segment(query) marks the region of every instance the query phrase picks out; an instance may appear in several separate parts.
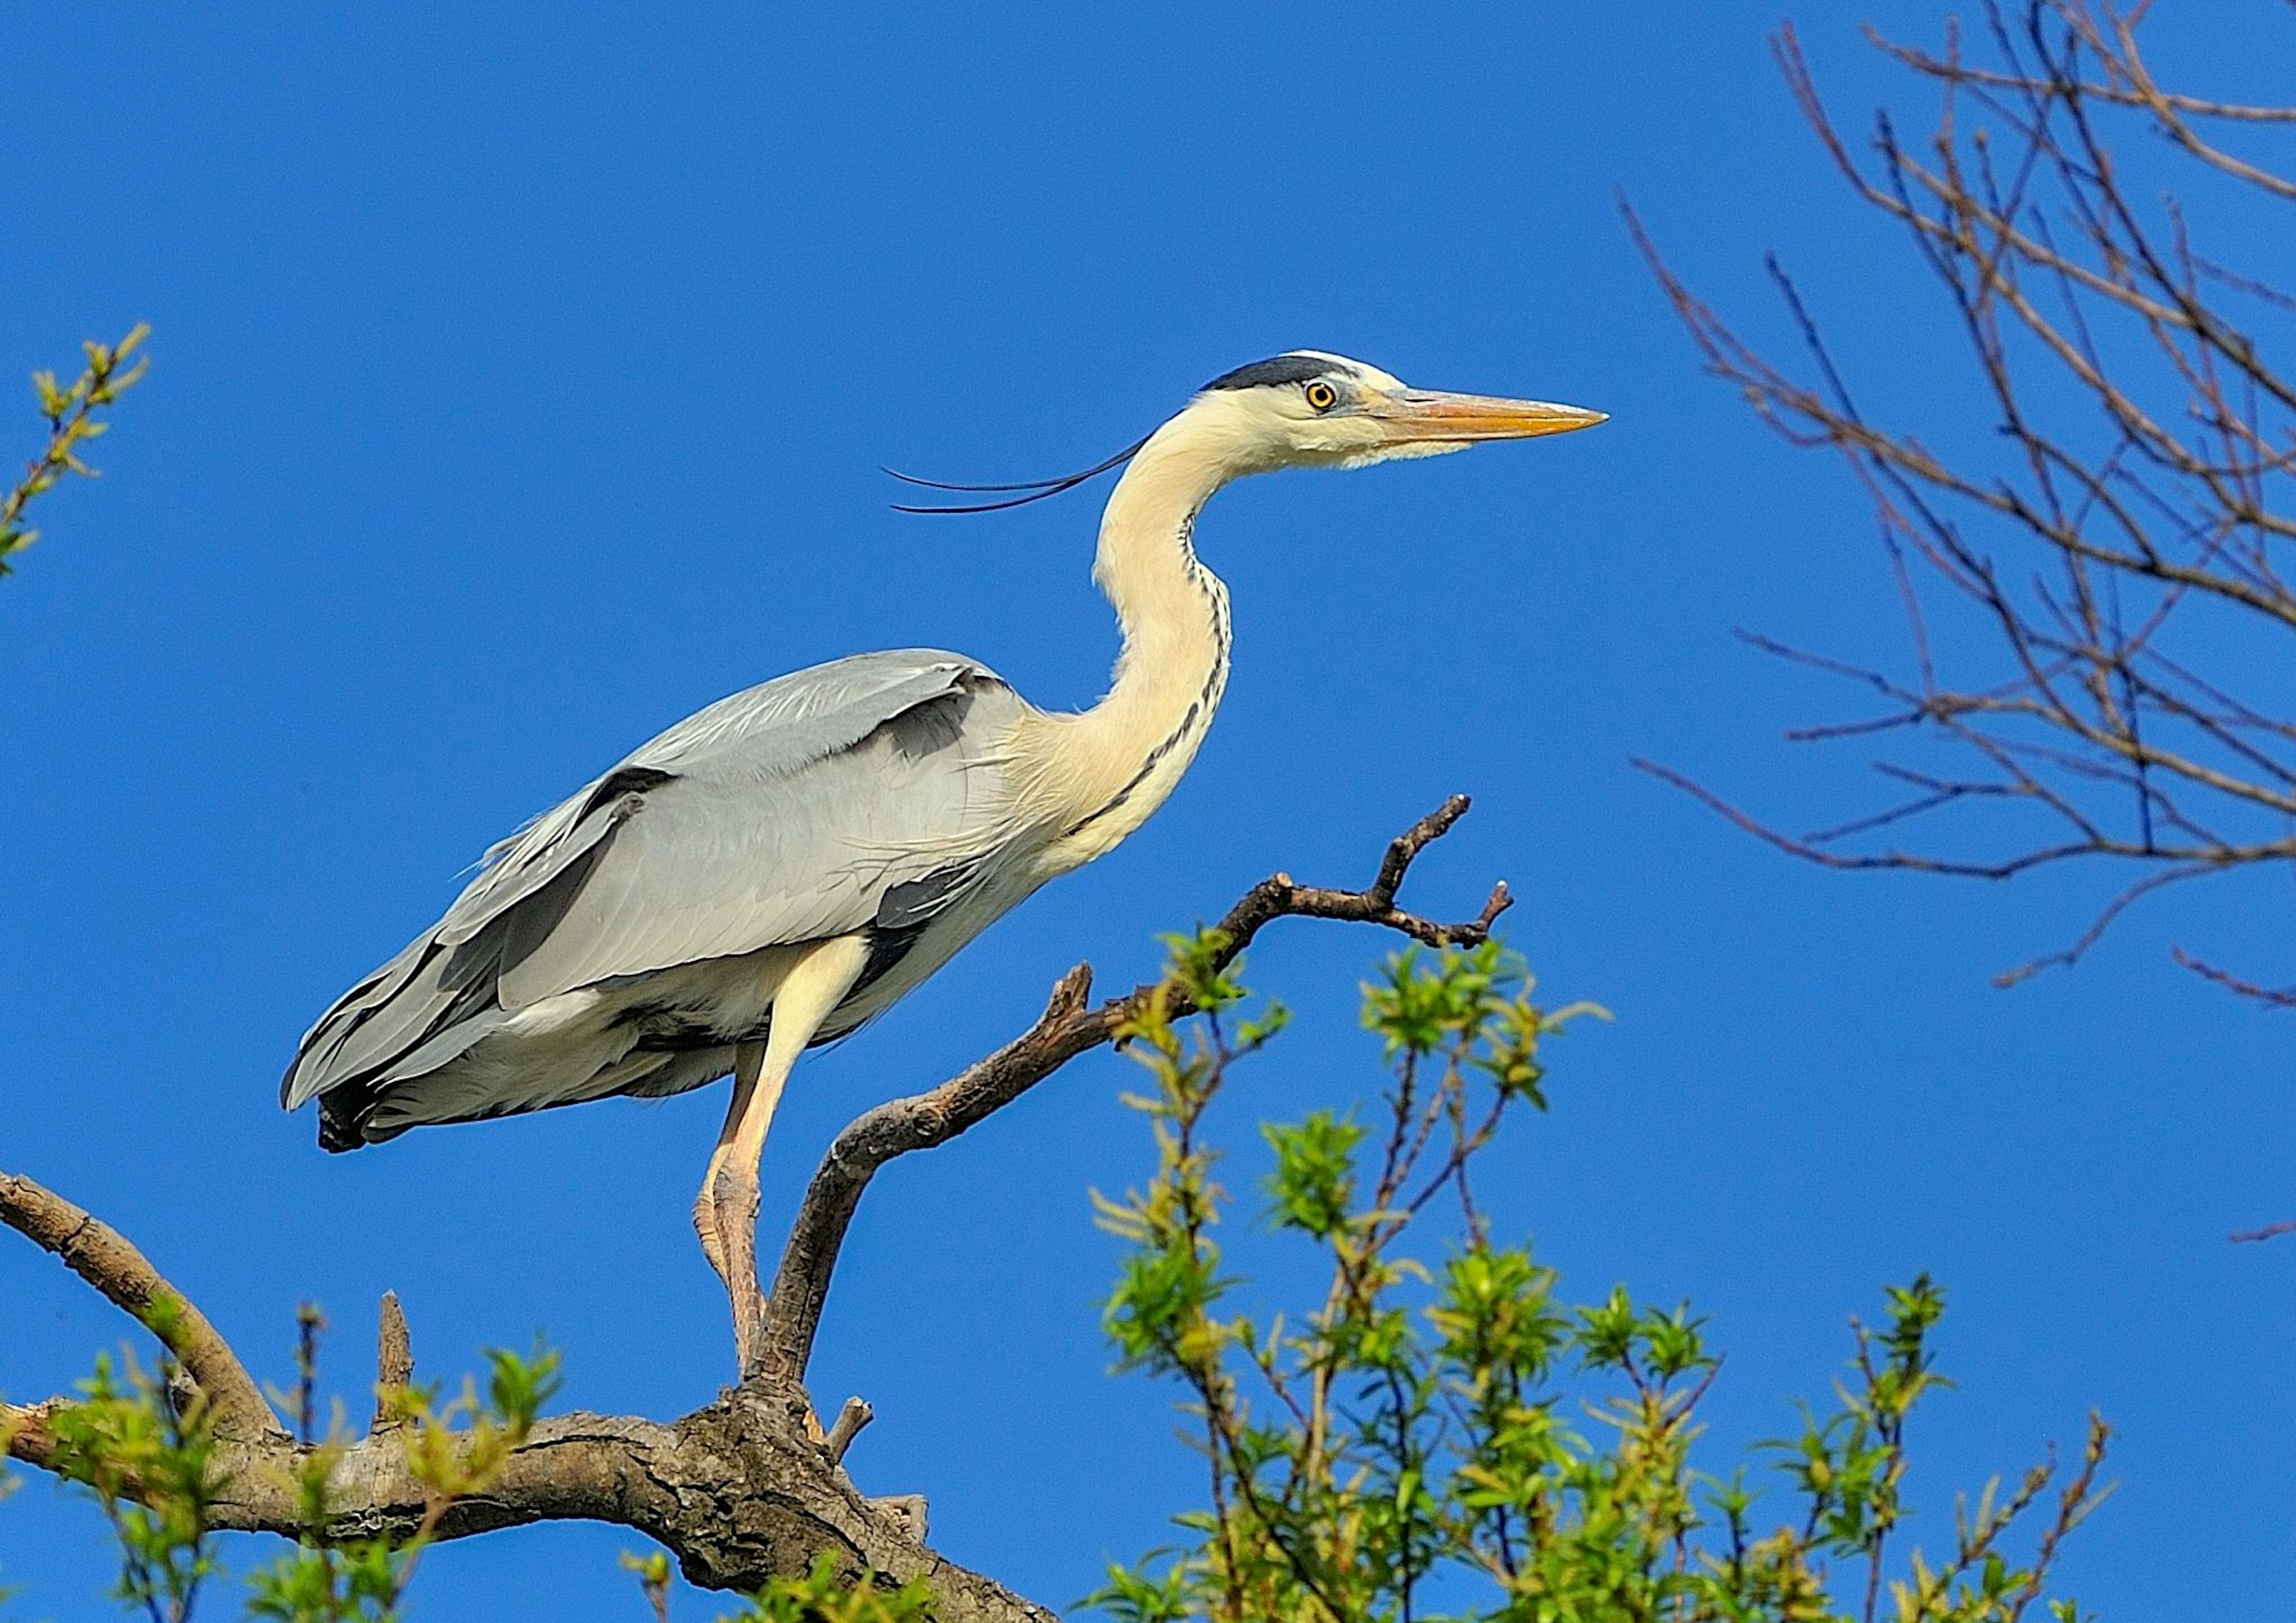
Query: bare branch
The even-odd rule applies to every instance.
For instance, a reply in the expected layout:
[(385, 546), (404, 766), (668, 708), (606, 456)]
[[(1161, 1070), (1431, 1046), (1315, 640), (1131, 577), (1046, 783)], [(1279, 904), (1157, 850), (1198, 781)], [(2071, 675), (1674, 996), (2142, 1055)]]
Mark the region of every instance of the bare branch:
[(824, 1447), (832, 1461), (841, 1461), (860, 1431), (874, 1419), (874, 1410), (869, 1404), (857, 1396), (849, 1398), (824, 1439)]
[(1792, 837), (1758, 820), (1680, 772), (1644, 758), (1634, 758), (1630, 764), (1689, 795), (1744, 831), (1789, 854), (1818, 865), (1844, 870), (1898, 870), (1984, 880), (2004, 880), (2044, 863), (2095, 854), (2087, 843), (2068, 843), (2028, 852), (1996, 862), (1945, 860), (1895, 850), (1875, 853), (1845, 853), (1831, 850), (1810, 840)]
[(2234, 1232), (2226, 1237), (2232, 1243), (2246, 1243), (2259, 1242), (2296, 1232), (2296, 1219), (2283, 1219), (2251, 1230)]
[(2178, 947), (2172, 949), (2172, 957), (2182, 966), (2234, 994), (2275, 1008), (2296, 1007), (2296, 987), (2267, 987), (2234, 975), (2220, 967), (2202, 960)]
[[(2015, 90), (2023, 89), (2030, 82), (2021, 76), (1993, 72), (1938, 59), (1918, 48), (1891, 41), (1869, 26), (1866, 31), (1871, 43), (1909, 67), (1939, 79)], [(2157, 93), (2160, 99), (2178, 113), (2255, 123), (2296, 123), (2296, 108), (2231, 102), (2206, 99), (2178, 93)], [(2151, 100), (2138, 93), (2104, 83), (2091, 80), (2077, 86), (2079, 94), (2091, 100), (2131, 107), (2149, 106)]]
[[(813, 1176), (791, 1234), (766, 1309), (756, 1367), (743, 1373), (745, 1382), (788, 1389), (801, 1385), (842, 1241), (862, 1194), (877, 1171), (896, 1156), (943, 1144), (1012, 1102), (1080, 1054), (1111, 1042), (1159, 996), (1176, 1018), (1195, 1012), (1185, 996), (1168, 981), (1152, 984), (1087, 1009), (1092, 971), (1079, 963), (1057, 982), (1043, 1013), (1027, 1033), (934, 1090), (875, 1106), (840, 1132)], [(1398, 908), (1396, 895), (1413, 860), (1466, 814), (1468, 798), (1454, 797), (1391, 842), (1370, 886), (1360, 891), (1301, 886), (1280, 873), (1247, 891), (1216, 926), (1225, 943), (1215, 958), (1220, 967), (1234, 962), (1263, 927), (1283, 916), (1376, 923), (1429, 945), (1478, 945), (1512, 900), (1504, 883), (1496, 886), (1476, 920), (1442, 924)]]
[(166, 1282), (140, 1251), (107, 1225), (29, 1178), (0, 1172), (0, 1220), (53, 1255), (104, 1297), (154, 1334), (206, 1395), (218, 1431), (226, 1436), (255, 1438), (285, 1435), (256, 1381), (217, 1332), (188, 1299)]
[(1995, 977), (1997, 986), (2013, 986), (2051, 967), (2070, 967), (2095, 945), (2125, 910), (2144, 896), (2166, 886), (2205, 875), (2213, 871), (2207, 864), (2192, 864), (2160, 870), (2131, 884), (2109, 901), (2080, 934), (2064, 947), (2040, 955)]
[[(2138, 115), (2187, 158), (2276, 198), (2296, 199), (2296, 184), (2198, 134), (2194, 119), (2296, 124), (2296, 109), (2247, 108), (2161, 86), (2137, 48), (2135, 9), (2102, 0), (1997, 0), (1984, 8), (1993, 61), (1972, 61), (1951, 30), (1942, 51), (1873, 41), (1942, 93), (1935, 131), (1925, 143), (1902, 142), (1887, 114), (1876, 117), (1870, 154), (1857, 151), (1826, 107), (1791, 27), (1773, 42), (1790, 96), (1855, 198), (1906, 227), (1913, 255), (1935, 280), (1970, 363), (1979, 408), (1956, 423), (1991, 420), (2000, 450), (1939, 450), (1864, 413), (1802, 291), (1770, 260), (1790, 332), (1808, 357), (1798, 371), (1773, 363), (1674, 275), (1630, 209), (1629, 232), (1702, 357), (1789, 444), (1833, 450), (1872, 498), (1913, 649), (1907, 677), (1751, 636), (1757, 646), (1883, 696), (1882, 713), (1789, 730), (1789, 740), (1964, 751), (1975, 769), (1939, 771), (1908, 753), (1874, 765), (1920, 792), (1797, 840), (1675, 773), (1649, 768), (1760, 839), (1823, 865), (1997, 879), (2081, 856), (2156, 868), (2120, 890), (2077, 940), (2002, 978), (2075, 961), (2136, 897), (2187, 877), (2296, 859), (2296, 719), (2245, 698), (2286, 662), (2296, 620), (2288, 550), (2296, 545), (2296, 374), (2216, 300), (2235, 293), (2273, 316), (2296, 306), (2289, 291), (2202, 252), (2174, 197), (2152, 205), (2125, 186), (2103, 123)], [(2015, 848), (1996, 857), (1915, 843), (1952, 824), (2005, 830)], [(2265, 989), (2198, 965), (2212, 980), (2254, 999)], [(1997, 562), (1995, 547), (2017, 548), (2038, 566)], [(1934, 635), (1946, 614), (1962, 616), (1962, 636)], [(2039, 819), (2040, 833), (1988, 813)], [(1872, 848), (1884, 830), (1909, 846)]]

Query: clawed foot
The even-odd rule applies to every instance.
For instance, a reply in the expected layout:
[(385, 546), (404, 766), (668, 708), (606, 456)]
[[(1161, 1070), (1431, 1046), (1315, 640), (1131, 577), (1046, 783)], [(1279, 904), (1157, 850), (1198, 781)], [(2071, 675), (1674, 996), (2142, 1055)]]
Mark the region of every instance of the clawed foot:
[(717, 1166), (695, 1203), (693, 1220), (706, 1257), (727, 1289), (733, 1319), (740, 1377), (745, 1381), (756, 1373), (761, 1360), (763, 1296), (757, 1275), (755, 1234), (759, 1204), (758, 1186), (753, 1173), (746, 1176), (736, 1160)]
[(762, 1294), (752, 1279), (745, 1291), (737, 1286), (731, 1294), (739, 1378), (745, 1385), (759, 1373), (763, 1361)]
[[(715, 1162), (693, 1208), (693, 1224), (706, 1258), (726, 1287), (734, 1328), (740, 1381), (746, 1383), (759, 1373), (764, 1357), (763, 1294), (757, 1276), (755, 1232), (760, 1201), (755, 1176), (743, 1176), (738, 1162), (729, 1159)], [(808, 1398), (802, 1404), (801, 1422), (808, 1439), (825, 1449), (832, 1461), (840, 1461), (860, 1430), (874, 1417), (870, 1406), (857, 1397), (848, 1399), (833, 1422), (824, 1429)]]

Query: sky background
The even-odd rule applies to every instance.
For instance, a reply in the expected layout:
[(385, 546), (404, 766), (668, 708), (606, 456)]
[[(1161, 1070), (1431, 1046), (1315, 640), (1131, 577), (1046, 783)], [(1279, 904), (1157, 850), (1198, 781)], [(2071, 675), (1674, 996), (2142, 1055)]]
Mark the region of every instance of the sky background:
[[(882, 1024), (801, 1069), (766, 1154), (766, 1251), (827, 1138), (867, 1102), (934, 1082), (1026, 1024), (1061, 970), (1085, 956), (1113, 987), (1152, 972), (1154, 933), (1212, 915), (1267, 871), (1356, 883), (1390, 835), (1456, 790), (1477, 808), (1412, 878), (1423, 910), (1469, 914), (1502, 874), (1523, 898), (1507, 925), (1551, 994), (1616, 1012), (1555, 1052), (1554, 1105), (1480, 1181), (1577, 1294), (1692, 1298), (1730, 1357), (1710, 1407), (1715, 1463), (1829, 1390), (1852, 1314), (1923, 1268), (1952, 1293), (1939, 1351), (1959, 1385), (1921, 1420), (1912, 1498), (1940, 1545), (1953, 1497), (2111, 1417), (2121, 1491), (2065, 1556), (2068, 1586), (2109, 1619), (2282, 1618), (2296, 1537), (2296, 1246), (2231, 1247), (2226, 1231), (2296, 1213), (2292, 1031), (2175, 968), (2173, 941), (2271, 978), (2288, 974), (2286, 896), (2260, 876), (2144, 906), (2075, 971), (1997, 992), (1988, 978), (2076, 930), (2111, 876), (2048, 873), (2008, 888), (1837, 876), (1794, 865), (1628, 766), (1652, 755), (1802, 827), (1870, 805), (1858, 759), (1792, 754), (1777, 732), (1856, 701), (1740, 647), (1733, 626), (1890, 658), (1904, 642), (1868, 512), (1839, 467), (1781, 446), (1696, 365), (1619, 222), (1620, 188), (1700, 291), (1782, 347), (1759, 258), (1778, 249), (1881, 406), (1926, 427), (1970, 409), (1936, 302), (1894, 236), (1849, 201), (1795, 117), (1766, 53), (1781, 0), (1699, 4), (903, 9), (636, 6), (51, 8), (11, 28), (12, 113), (0, 139), (0, 373), (70, 363), (77, 340), (152, 322), (153, 372), (0, 595), (0, 745), (12, 766), (0, 903), (0, 1167), (35, 1175), (132, 1235), (269, 1378), (286, 1377), (297, 1300), (326, 1305), (331, 1383), (364, 1413), (377, 1295), (399, 1290), (429, 1375), (545, 1331), (567, 1356), (566, 1405), (675, 1415), (728, 1377), (724, 1302), (686, 1218), (723, 1097), (602, 1104), (327, 1158), (275, 1105), (276, 1077), (313, 1016), (436, 915), (480, 849), (672, 721), (728, 691), (846, 652), (922, 643), (964, 650), (1046, 705), (1089, 701), (1116, 646), (1087, 570), (1100, 489), (983, 521), (903, 519), (879, 463), (965, 480), (1058, 473), (1128, 443), (1216, 372), (1298, 345), (1351, 352), (1421, 384), (1580, 401), (1614, 414), (1598, 432), (1361, 473), (1259, 480), (1218, 498), (1197, 542), (1234, 589), (1238, 659), (1222, 717), (1173, 801), (1117, 855), (1040, 894)], [(952, 1147), (891, 1168), (865, 1202), (827, 1316), (814, 1391), (878, 1408), (849, 1464), (865, 1491), (926, 1493), (939, 1548), (1047, 1603), (1067, 1605), (1201, 1493), (1160, 1391), (1110, 1375), (1095, 1313), (1115, 1256), (1087, 1206), (1150, 1165), (1123, 1059), (1095, 1054)], [(1271, 930), (1251, 974), (1301, 1015), (1227, 1112), (1231, 1135), (1375, 1086), (1353, 987), (1387, 940), (1301, 922)], [(636, 1619), (620, 1529), (562, 1525), (443, 1547), (424, 1564), (417, 1617)], [(24, 1399), (65, 1387), (124, 1323), (43, 1253), (0, 1242), (0, 1391)], [(96, 1512), (34, 1480), (0, 1512), (0, 1562), (30, 1619), (94, 1617), (108, 1575)], [(2152, 29), (2164, 66), (2233, 96), (2284, 97), (2287, 18), (2266, 7), (2164, 7)], [(1857, 38), (1853, 16), (1934, 39), (1932, 4), (1812, 8), (1804, 41), (1835, 102), (1852, 117), (1904, 86)], [(0, 389), (0, 439), (29, 452), (30, 400)], [(1287, 1252), (1240, 1234), (1245, 1264), (1281, 1273)]]

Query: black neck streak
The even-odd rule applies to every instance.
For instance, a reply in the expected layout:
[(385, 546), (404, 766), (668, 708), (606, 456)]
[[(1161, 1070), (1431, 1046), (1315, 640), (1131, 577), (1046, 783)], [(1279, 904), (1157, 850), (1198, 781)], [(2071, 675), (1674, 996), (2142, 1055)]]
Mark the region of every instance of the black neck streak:
[(1063, 836), (1072, 836), (1125, 805), (1165, 758), (1207, 726), (1224, 691), (1229, 668), (1232, 637), (1228, 595), (1224, 584), (1201, 564), (1193, 547), (1193, 512), (1181, 521), (1177, 538), (1185, 576), (1204, 598), (1214, 655), (1201, 690), (1173, 730), (1150, 751), (1140, 766), (1108, 802), (1070, 826)]

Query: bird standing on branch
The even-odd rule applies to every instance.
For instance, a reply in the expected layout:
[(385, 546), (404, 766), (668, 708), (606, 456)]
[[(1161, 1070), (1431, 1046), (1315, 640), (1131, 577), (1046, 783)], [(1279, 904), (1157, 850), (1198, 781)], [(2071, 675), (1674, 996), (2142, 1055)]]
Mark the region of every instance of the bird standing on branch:
[(1040, 500), (1126, 463), (1103, 517), (1095, 577), (1114, 605), (1124, 639), (1109, 693), (1082, 714), (1038, 710), (975, 660), (925, 649), (858, 655), (787, 676), (718, 701), (676, 725), (488, 853), (483, 869), (436, 925), (341, 997), (307, 1034), (282, 1087), (285, 1109), (318, 1100), (321, 1145), (340, 1151), (386, 1141), (414, 1127), (508, 1115), (615, 1095), (666, 1096), (734, 1075), (734, 1095), (693, 1212), (704, 1251), (728, 1289), (743, 1376), (757, 1366), (760, 1297), (755, 1258), (758, 1159), (777, 1102), (802, 1050), (846, 1034), (891, 1005), (1036, 888), (1113, 849), (1167, 799), (1195, 755), (1224, 691), (1231, 656), (1227, 593), (1192, 546), (1197, 512), (1230, 480), (1289, 467), (1349, 467), (1586, 428), (1604, 415), (1569, 406), (1412, 389), (1375, 367), (1302, 350), (1217, 377), (1159, 430), (1118, 457), (1067, 479), (1003, 487), (934, 486), (998, 498), (908, 512), (979, 512)]

